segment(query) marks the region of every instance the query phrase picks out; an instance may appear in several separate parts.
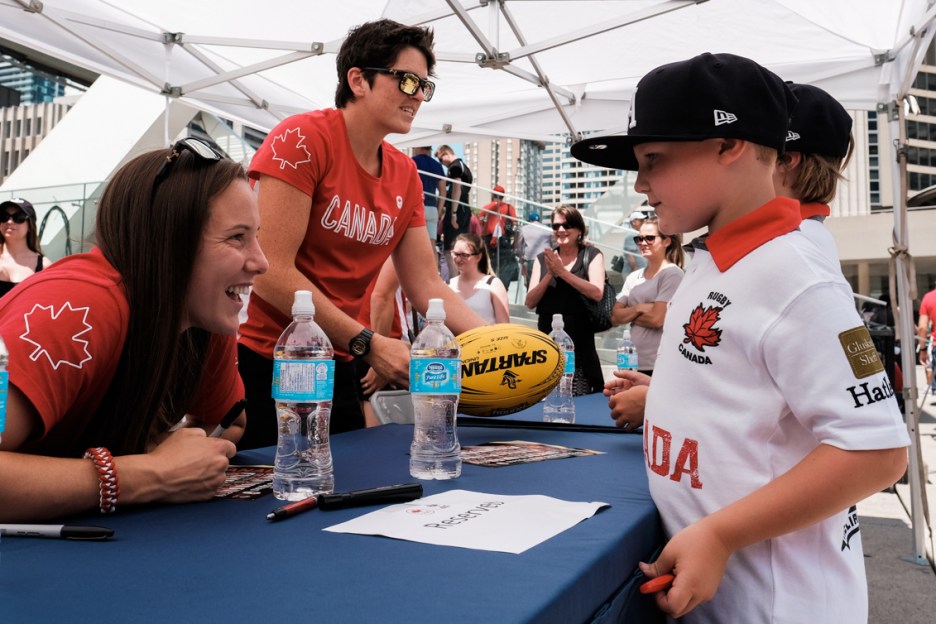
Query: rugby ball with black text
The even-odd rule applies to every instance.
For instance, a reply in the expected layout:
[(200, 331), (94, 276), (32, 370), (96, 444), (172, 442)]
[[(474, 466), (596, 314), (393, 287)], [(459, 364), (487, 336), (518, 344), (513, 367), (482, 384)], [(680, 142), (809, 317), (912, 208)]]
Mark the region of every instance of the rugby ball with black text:
[(462, 390), (457, 411), (474, 416), (500, 416), (518, 412), (540, 401), (558, 384), (563, 372), (563, 353), (557, 344), (545, 334), (533, 328), (517, 324), (495, 324), (475, 328), (457, 336), (462, 352)]

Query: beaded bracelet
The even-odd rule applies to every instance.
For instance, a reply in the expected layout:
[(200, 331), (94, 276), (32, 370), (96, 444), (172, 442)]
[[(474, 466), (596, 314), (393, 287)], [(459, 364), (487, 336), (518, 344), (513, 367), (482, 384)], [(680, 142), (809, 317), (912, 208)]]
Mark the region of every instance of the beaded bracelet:
[(102, 447), (88, 448), (83, 457), (92, 460), (98, 473), (100, 484), (100, 492), (99, 507), (102, 514), (112, 513), (116, 511), (116, 506), (119, 493), (119, 483), (113, 457), (107, 448)]

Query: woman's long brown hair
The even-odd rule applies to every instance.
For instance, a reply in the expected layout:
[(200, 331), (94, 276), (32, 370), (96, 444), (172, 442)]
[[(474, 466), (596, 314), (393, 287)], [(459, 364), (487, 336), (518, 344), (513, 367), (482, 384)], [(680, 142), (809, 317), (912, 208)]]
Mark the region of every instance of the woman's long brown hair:
[(130, 309), (126, 339), (115, 376), (82, 444), (107, 446), (116, 454), (143, 452), (162, 434), (183, 417), (198, 386), (212, 334), (195, 328), (180, 333), (185, 313), (185, 300), (203, 231), (210, 214), (210, 201), (237, 179), (247, 179), (242, 165), (229, 160), (205, 161), (184, 150), (155, 189), (154, 181), (166, 162), (168, 148), (140, 155), (123, 166), (108, 184), (102, 196), (97, 214), (96, 241), (105, 258), (121, 274)]

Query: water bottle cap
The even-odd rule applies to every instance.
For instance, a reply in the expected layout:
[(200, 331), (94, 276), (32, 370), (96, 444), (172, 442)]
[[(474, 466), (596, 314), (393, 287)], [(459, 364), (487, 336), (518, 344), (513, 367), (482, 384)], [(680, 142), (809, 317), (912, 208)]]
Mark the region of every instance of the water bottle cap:
[(552, 329), (564, 329), (564, 322), (562, 314), (554, 314), (552, 320)]
[(429, 300), (429, 306), (426, 315), (426, 319), (430, 321), (437, 320), (444, 321), (446, 317), (443, 301), (442, 299), (435, 298)]
[(291, 312), (293, 316), (302, 315), (314, 316), (315, 310), (311, 292), (306, 290), (296, 290), (294, 296), (294, 301)]

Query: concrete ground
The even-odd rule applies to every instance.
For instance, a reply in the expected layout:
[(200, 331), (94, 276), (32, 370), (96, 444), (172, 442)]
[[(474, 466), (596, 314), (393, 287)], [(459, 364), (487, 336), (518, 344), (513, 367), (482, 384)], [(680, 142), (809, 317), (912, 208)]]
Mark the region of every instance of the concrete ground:
[[(933, 565), (933, 540), (929, 529), (925, 530), (924, 548), (927, 554), (921, 559), (915, 556), (911, 517), (910, 485), (899, 483), (891, 490), (876, 494), (858, 505), (859, 518), (866, 561), (866, 567), (869, 589), (869, 623), (874, 624), (891, 624), (897, 622), (912, 624), (932, 624), (936, 619), (936, 576)], [(921, 406), (920, 428), (920, 446), (926, 483), (926, 498), (928, 502), (930, 525), (936, 520), (936, 415), (936, 399), (932, 393), (922, 396), (926, 387), (922, 367), (917, 366), (918, 386), (922, 395), (917, 403)]]

